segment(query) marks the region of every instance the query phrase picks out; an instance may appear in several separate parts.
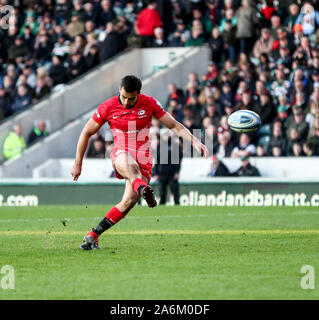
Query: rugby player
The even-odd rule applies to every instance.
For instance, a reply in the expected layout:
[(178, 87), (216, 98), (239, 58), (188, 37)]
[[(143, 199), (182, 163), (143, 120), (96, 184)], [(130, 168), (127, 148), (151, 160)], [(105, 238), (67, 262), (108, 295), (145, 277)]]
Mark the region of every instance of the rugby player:
[(142, 84), (140, 79), (132, 75), (127, 75), (120, 81), (119, 95), (112, 97), (100, 104), (97, 110), (86, 124), (81, 133), (78, 141), (75, 161), (70, 173), (76, 182), (81, 174), (83, 158), (88, 145), (89, 138), (93, 135), (107, 122), (110, 126), (114, 139), (114, 147), (111, 153), (112, 164), (117, 178), (126, 180), (125, 190), (121, 201), (109, 210), (99, 224), (84, 236), (83, 242), (80, 246), (81, 249), (86, 250), (99, 249), (98, 243), (98, 239), (101, 234), (125, 217), (128, 212), (132, 209), (141, 197), (144, 198), (148, 206), (152, 208), (157, 205), (153, 189), (148, 185), (152, 175), (152, 153), (150, 145), (149, 130), (153, 116), (183, 139), (190, 141), (195, 149), (204, 157), (208, 158), (208, 149), (180, 123), (173, 118), (168, 112), (164, 110), (160, 103), (154, 98), (141, 93)]

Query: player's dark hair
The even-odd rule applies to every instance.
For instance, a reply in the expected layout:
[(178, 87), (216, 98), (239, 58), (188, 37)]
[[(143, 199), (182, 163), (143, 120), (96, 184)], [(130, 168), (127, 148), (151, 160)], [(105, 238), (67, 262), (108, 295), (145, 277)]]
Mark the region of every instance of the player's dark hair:
[(137, 91), (135, 92), (140, 92), (142, 87), (142, 84), (140, 79), (133, 75), (128, 75), (123, 78), (122, 79), (120, 85), (121, 88), (124, 88), (125, 91), (131, 93)]

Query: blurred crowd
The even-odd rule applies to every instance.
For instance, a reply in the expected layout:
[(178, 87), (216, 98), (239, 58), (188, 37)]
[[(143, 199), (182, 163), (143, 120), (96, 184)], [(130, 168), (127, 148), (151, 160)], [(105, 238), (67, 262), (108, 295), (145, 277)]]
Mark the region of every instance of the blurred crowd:
[[(190, 130), (199, 129), (211, 153), (219, 157), (268, 156), (312, 156), (319, 154), (319, 1), (265, 0), (258, 1), (242, 0), (161, 0), (156, 1), (112, 0), (57, 0), (31, 1), (26, 1), (14, 10), (14, 15), (9, 18), (10, 28), (0, 30), (0, 56), (1, 66), (0, 89), (0, 119), (23, 109), (49, 93), (54, 86), (68, 82), (93, 67), (127, 48), (134, 47), (198, 46), (205, 45), (211, 49), (211, 57), (206, 74), (200, 74), (195, 70), (189, 75), (186, 87), (180, 88), (174, 83), (168, 84), (167, 110)], [(228, 129), (226, 116), (239, 109), (255, 110), (261, 116), (263, 125), (258, 132), (251, 134), (238, 134)], [(92, 141), (91, 157), (104, 157), (109, 144), (105, 145), (104, 138)], [(160, 126), (155, 119), (150, 134), (158, 142)], [(10, 0), (0, 0), (1, 5), (10, 4)]]

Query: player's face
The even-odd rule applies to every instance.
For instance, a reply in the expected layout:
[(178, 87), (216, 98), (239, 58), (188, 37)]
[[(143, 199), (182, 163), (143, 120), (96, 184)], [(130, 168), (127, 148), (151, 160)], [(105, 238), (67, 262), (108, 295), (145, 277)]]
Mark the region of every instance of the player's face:
[(126, 92), (124, 88), (120, 88), (119, 92), (120, 94), (120, 100), (122, 104), (125, 108), (131, 108), (136, 102), (139, 94), (140, 93), (136, 91), (132, 92)]

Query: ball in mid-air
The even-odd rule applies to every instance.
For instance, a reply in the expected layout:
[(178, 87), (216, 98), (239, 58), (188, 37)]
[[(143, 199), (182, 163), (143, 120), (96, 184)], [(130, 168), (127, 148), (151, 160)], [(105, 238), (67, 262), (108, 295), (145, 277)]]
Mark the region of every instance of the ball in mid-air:
[(231, 129), (238, 132), (250, 132), (255, 131), (259, 128), (261, 124), (261, 120), (260, 116), (256, 113), (252, 111), (248, 110), (240, 110), (231, 114), (228, 118), (228, 124)]

